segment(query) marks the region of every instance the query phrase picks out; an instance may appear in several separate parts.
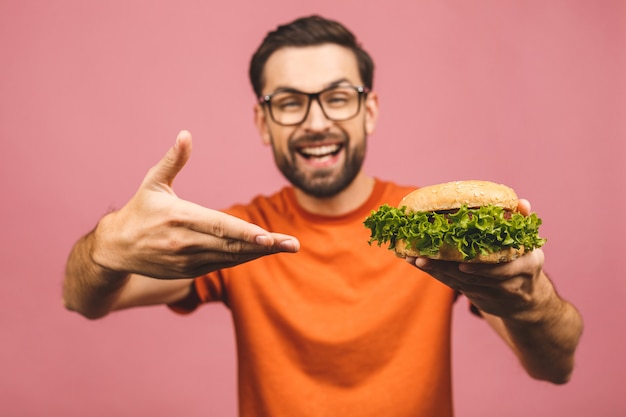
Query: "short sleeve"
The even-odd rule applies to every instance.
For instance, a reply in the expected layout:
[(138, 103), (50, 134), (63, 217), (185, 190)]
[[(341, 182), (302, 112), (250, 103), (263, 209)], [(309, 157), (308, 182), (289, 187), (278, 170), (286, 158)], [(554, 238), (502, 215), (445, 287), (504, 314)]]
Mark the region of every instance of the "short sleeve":
[(220, 271), (218, 271), (196, 278), (191, 285), (191, 290), (186, 297), (168, 306), (171, 310), (179, 314), (188, 314), (196, 310), (200, 304), (217, 301), (221, 301), (226, 303), (224, 279)]

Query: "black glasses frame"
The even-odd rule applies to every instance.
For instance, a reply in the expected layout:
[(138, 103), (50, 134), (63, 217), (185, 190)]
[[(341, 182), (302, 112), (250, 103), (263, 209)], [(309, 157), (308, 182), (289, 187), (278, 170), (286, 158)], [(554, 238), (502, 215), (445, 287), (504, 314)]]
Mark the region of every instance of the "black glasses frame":
[[(338, 121), (338, 122), (350, 120), (358, 115), (360, 111), (362, 99), (370, 92), (369, 88), (363, 86), (341, 85), (333, 85), (315, 93), (307, 93), (294, 89), (284, 89), (259, 97), (257, 102), (267, 108), (271, 118), (274, 122), (282, 126), (294, 126), (303, 123), (306, 119), (310, 110), (311, 104), (314, 99), (317, 102), (325, 117), (332, 121)], [(329, 117), (324, 108), (320, 100), (320, 95), (337, 88), (350, 88), (355, 90), (358, 94), (358, 100), (357, 109), (353, 115), (345, 118), (340, 118), (340, 119)], [(297, 93), (308, 97), (308, 101), (306, 110), (301, 120), (294, 123), (283, 123), (276, 120), (272, 112), (271, 99), (277, 94), (284, 93), (286, 92)]]

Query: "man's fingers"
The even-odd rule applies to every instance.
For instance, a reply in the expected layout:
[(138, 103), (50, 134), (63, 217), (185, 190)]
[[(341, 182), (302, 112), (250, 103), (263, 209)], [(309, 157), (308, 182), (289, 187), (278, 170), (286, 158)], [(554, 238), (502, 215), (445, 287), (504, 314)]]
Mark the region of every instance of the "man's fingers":
[(524, 215), (525, 216), (526, 216), (530, 215), (531, 211), (531, 206), (529, 201), (525, 199), (519, 199), (518, 202), (518, 211)]
[(300, 243), (297, 238), (293, 237), (294, 236), (286, 235), (282, 234), (272, 233), (274, 240), (274, 247), (284, 252), (298, 252), (300, 249)]
[(492, 279), (506, 279), (523, 274), (526, 271), (531, 270), (542, 269), (544, 262), (544, 254), (542, 249), (535, 249), (512, 261), (508, 262), (490, 265), (477, 263), (473, 264), (461, 264), (459, 268), (464, 273), (483, 276)]
[(229, 242), (235, 250), (236, 242), (246, 243), (246, 245), (240, 246), (242, 251), (251, 252), (257, 251), (261, 248), (271, 251), (280, 251), (295, 252), (299, 250), (300, 244), (295, 237), (282, 234), (269, 232), (261, 227), (220, 211), (209, 209), (191, 202), (180, 200), (182, 204), (179, 214), (181, 218), (180, 222), (182, 226), (194, 231), (208, 236), (210, 241), (216, 241)]
[(170, 148), (162, 159), (154, 166), (150, 170), (144, 180), (144, 185), (164, 185), (171, 187), (176, 176), (184, 166), (188, 160), (191, 154), (192, 142), (192, 138), (190, 132), (183, 130), (177, 136), (175, 144)]
[(290, 236), (286, 237), (275, 237), (272, 245), (261, 245), (239, 240), (219, 238), (212, 236), (197, 234), (198, 235), (189, 242), (195, 242), (186, 249), (181, 249), (180, 253), (194, 254), (196, 255), (205, 254), (207, 261), (212, 260), (225, 260), (236, 261), (244, 256), (255, 255), (261, 256), (281, 252), (297, 252), (300, 246), (299, 241), (295, 238)]

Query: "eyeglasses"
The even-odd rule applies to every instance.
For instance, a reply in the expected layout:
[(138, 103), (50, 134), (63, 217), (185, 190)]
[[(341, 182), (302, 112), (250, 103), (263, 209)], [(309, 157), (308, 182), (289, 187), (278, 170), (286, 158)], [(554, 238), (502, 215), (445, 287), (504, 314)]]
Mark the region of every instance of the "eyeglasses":
[(316, 100), (326, 118), (333, 121), (346, 121), (356, 116), (360, 112), (361, 98), (368, 94), (370, 89), (360, 86), (332, 86), (316, 93), (306, 93), (293, 89), (284, 89), (259, 98), (259, 103), (268, 107), (271, 119), (281, 126), (293, 126), (301, 123), (307, 118), (311, 105), (312, 100)]

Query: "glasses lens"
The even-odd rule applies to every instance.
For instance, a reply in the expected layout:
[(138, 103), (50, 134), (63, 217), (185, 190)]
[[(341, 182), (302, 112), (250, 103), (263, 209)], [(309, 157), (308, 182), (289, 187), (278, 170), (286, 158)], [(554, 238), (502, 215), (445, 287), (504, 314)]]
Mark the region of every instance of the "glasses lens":
[(351, 87), (338, 87), (326, 91), (320, 95), (320, 102), (326, 116), (330, 119), (336, 121), (341, 121), (349, 119), (353, 117), (358, 113), (360, 101), (360, 96), (358, 91)]
[[(356, 88), (349, 86), (340, 86), (319, 93), (319, 102), (326, 117), (331, 120), (336, 121), (342, 121), (347, 120), (353, 117), (359, 112), (360, 102), (360, 93)], [(271, 114), (275, 122), (284, 125), (294, 125), (302, 123), (307, 116), (310, 105), (311, 95), (293, 91), (285, 91), (273, 94), (269, 102)]]
[(295, 92), (281, 92), (273, 94), (270, 101), (271, 113), (274, 119), (278, 123), (288, 125), (300, 123), (306, 115), (307, 111), (309, 98), (306, 94)]

